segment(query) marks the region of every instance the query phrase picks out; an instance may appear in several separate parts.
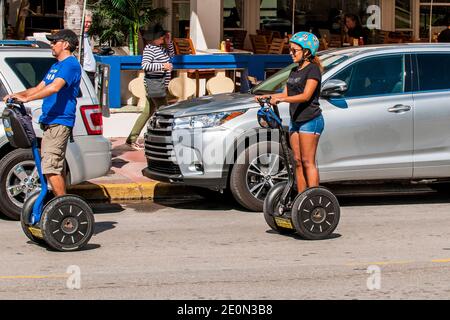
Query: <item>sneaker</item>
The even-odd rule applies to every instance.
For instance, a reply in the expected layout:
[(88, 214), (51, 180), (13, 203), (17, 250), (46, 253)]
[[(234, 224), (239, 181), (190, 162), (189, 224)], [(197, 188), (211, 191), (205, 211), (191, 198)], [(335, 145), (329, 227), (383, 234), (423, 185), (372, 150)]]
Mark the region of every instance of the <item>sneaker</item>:
[(127, 142), (126, 145), (130, 148), (137, 151), (140, 151), (145, 149), (145, 146), (136, 142), (130, 143)]

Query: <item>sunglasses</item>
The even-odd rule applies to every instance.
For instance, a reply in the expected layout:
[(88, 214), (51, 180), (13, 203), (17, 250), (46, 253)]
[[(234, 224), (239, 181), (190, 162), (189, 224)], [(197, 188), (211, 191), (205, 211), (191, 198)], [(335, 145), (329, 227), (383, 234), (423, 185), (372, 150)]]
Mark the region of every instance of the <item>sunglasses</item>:
[(303, 50), (301, 49), (290, 48), (290, 53), (294, 55), (295, 55), (299, 52)]
[(49, 43), (51, 43), (51, 45), (55, 45), (59, 42), (66, 41), (61, 39), (60, 39), (58, 40), (53, 40)]

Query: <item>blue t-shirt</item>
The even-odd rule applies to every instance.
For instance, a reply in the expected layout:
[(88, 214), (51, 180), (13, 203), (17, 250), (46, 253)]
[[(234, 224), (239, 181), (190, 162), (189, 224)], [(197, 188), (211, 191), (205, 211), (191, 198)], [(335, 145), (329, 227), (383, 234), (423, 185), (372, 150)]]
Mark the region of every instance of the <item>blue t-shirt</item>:
[(63, 60), (56, 62), (50, 69), (43, 80), (47, 86), (50, 84), (57, 78), (62, 78), (66, 83), (64, 87), (58, 92), (43, 99), (42, 112), (39, 122), (49, 125), (52, 124), (58, 124), (73, 127), (75, 122), (77, 98), (80, 89), (81, 71), (81, 67), (78, 61), (73, 55)]

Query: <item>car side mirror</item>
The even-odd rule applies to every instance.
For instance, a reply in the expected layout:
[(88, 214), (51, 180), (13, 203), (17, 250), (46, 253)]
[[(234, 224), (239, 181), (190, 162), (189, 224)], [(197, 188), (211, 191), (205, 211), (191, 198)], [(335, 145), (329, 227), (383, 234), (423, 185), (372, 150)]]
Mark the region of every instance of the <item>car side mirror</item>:
[(326, 82), (323, 86), (321, 90), (321, 96), (325, 98), (341, 97), (348, 89), (347, 83), (341, 80), (334, 79)]

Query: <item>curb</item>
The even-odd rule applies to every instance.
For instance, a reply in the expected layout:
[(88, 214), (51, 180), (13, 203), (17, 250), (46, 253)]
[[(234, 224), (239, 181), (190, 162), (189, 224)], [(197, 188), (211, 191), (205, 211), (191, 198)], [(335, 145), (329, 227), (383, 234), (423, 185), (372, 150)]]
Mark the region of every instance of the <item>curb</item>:
[(172, 197), (176, 194), (187, 196), (194, 194), (192, 189), (186, 186), (176, 185), (153, 181), (155, 182), (108, 184), (96, 184), (87, 182), (77, 185), (68, 187), (68, 192), (79, 195), (87, 200), (94, 201), (105, 201), (128, 200), (145, 200), (162, 199)]

